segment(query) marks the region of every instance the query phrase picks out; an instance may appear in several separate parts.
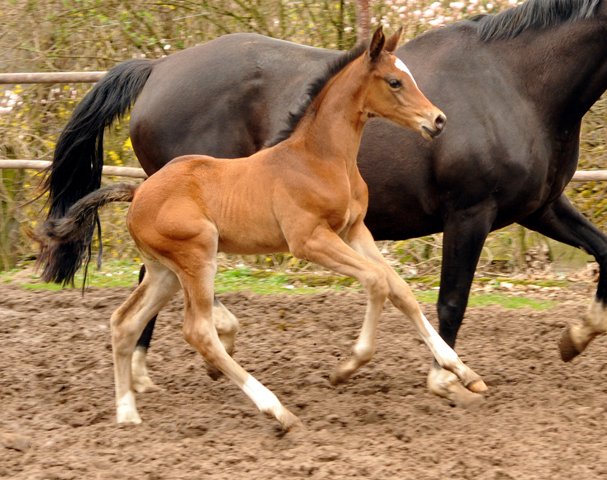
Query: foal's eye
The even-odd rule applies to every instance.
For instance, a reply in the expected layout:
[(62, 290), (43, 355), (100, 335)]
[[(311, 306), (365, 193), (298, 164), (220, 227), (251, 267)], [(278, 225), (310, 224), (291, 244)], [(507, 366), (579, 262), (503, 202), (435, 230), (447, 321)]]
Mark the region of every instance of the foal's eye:
[(394, 79), (390, 80), (388, 82), (391, 88), (396, 89), (402, 87), (402, 82), (398, 80)]

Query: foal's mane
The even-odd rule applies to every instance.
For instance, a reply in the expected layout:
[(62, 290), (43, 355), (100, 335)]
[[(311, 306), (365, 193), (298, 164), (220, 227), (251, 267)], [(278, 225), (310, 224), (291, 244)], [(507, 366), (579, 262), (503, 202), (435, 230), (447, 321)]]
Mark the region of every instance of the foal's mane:
[(478, 33), (482, 40), (506, 40), (514, 38), (526, 30), (532, 28), (545, 28), (578, 21), (593, 16), (601, 0), (528, 0), (524, 3), (495, 15), (478, 15), (470, 19), (478, 23)]
[(266, 147), (271, 147), (289, 138), (307, 112), (313, 102), (330, 80), (334, 77), (354, 60), (358, 58), (366, 51), (368, 44), (364, 42), (355, 46), (352, 50), (348, 51), (333, 61), (326, 67), (325, 71), (309, 84), (304, 95), (295, 109), (290, 112), (287, 121), (287, 126), (275, 135), (275, 136), (270, 142), (266, 143)]

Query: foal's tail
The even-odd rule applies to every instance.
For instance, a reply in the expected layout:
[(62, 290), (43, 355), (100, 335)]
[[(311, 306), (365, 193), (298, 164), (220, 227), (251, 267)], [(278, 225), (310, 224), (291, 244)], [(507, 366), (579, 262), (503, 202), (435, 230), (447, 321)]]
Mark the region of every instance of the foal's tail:
[[(96, 190), (73, 204), (62, 218), (50, 218), (34, 232), (33, 237), (40, 244), (41, 248), (37, 263), (38, 267), (42, 268), (42, 281), (51, 282), (73, 285), (75, 273), (84, 262), (87, 268), (90, 261), (92, 234), (91, 229), (97, 217), (99, 208), (111, 202), (132, 202), (137, 186), (128, 184), (116, 184)], [(85, 269), (85, 283), (87, 273)]]
[[(117, 65), (110, 70), (80, 102), (60, 136), (55, 149), (52, 163), (49, 169), (49, 174), (43, 186), (44, 192), (49, 192), (49, 220), (62, 218), (71, 206), (80, 199), (100, 188), (103, 163), (103, 144), (104, 130), (127, 112), (134, 103), (142, 90), (154, 66), (153, 61), (146, 59), (132, 59)], [(94, 217), (86, 225), (86, 233), (92, 237), (96, 222), (99, 227), (98, 219)], [(58, 283), (69, 282), (70, 276), (46, 276)], [(56, 253), (66, 259), (69, 251)]]

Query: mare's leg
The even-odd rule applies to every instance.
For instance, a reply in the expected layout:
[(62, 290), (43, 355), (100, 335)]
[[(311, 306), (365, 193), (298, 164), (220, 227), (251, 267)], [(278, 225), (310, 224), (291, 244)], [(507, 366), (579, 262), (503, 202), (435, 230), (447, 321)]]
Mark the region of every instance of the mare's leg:
[(132, 355), (135, 349), (136, 342), (148, 321), (161, 309), (180, 288), (180, 284), (176, 275), (168, 268), (151, 260), (148, 264), (148, 272), (143, 281), (127, 300), (111, 317), (111, 324), (115, 379), (117, 410), (117, 423), (131, 422), (136, 423), (142, 422), (136, 410), (134, 395), (132, 388)]
[[(443, 251), (440, 288), (437, 308), (439, 319), (439, 334), (452, 349), (455, 345), (456, 337), (463, 320), (476, 267), (485, 241), (494, 219), (495, 211), (491, 206), (480, 206), (469, 210), (455, 212), (451, 213), (445, 223), (443, 242)], [(482, 402), (480, 396), (475, 399), (462, 386), (454, 374), (444, 369), (434, 361), (428, 376), (427, 385), (431, 392), (449, 400), (457, 406), (473, 405)]]
[(599, 281), (595, 297), (588, 310), (581, 325), (574, 325), (566, 329), (559, 345), (562, 359), (566, 361), (570, 361), (585, 350), (590, 341), (598, 335), (607, 332), (607, 237), (597, 228), (588, 221), (569, 201), (563, 193), (555, 202), (545, 206), (530, 216), (519, 222), (523, 226), (536, 231), (556, 240), (581, 249), (594, 256), (599, 265)]
[[(156, 314), (148, 323), (138, 341), (132, 359), (133, 388), (136, 392), (141, 393), (152, 390), (156, 390), (161, 389), (151, 379), (148, 372), (146, 360), (147, 352), (149, 348), (157, 316)], [(215, 297), (214, 299), (213, 312), (214, 323), (222, 343), (231, 356), (233, 353), (235, 338), (239, 328), (239, 323), (237, 318)], [(206, 368), (209, 375), (212, 379), (216, 380), (221, 376), (221, 372), (211, 365), (207, 363)], [(140, 269), (139, 284), (144, 279), (145, 271), (145, 265)]]
[[(348, 243), (365, 257), (383, 268), (386, 274), (390, 289), (389, 298), (393, 305), (410, 319), (432, 352), (438, 365), (453, 375), (458, 377), (469, 390), (479, 392), (486, 390), (486, 386), (480, 377), (463, 363), (449, 345), (443, 340), (429, 323), (421, 311), (418, 303), (408, 285), (386, 261), (378, 249), (371, 234), (365, 225), (361, 223), (353, 228), (348, 239)], [(340, 380), (349, 376), (349, 371), (340, 369), (333, 375)], [(465, 390), (467, 403), (477, 396)]]

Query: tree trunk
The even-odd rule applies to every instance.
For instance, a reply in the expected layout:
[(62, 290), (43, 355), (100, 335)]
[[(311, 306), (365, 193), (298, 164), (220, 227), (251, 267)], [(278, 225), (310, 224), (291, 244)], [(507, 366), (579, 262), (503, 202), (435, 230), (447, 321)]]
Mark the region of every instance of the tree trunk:
[(357, 42), (359, 43), (368, 40), (370, 36), (369, 28), (370, 26), (369, 0), (357, 0)]

